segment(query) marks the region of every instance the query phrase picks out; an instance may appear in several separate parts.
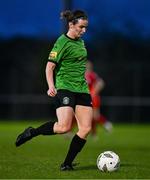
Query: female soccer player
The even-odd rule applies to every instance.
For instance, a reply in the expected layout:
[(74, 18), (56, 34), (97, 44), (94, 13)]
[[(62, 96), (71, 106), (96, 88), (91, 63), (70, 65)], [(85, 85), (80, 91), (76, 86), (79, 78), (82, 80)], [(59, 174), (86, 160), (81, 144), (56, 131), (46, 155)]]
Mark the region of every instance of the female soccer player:
[(36, 136), (41, 135), (45, 135), (62, 134), (67, 132), (71, 130), (72, 122), (73, 117), (75, 116), (77, 120), (78, 127), (78, 131), (73, 138), (70, 145), (68, 152), (64, 161), (59, 168), (62, 170), (73, 170), (72, 163), (76, 156), (81, 150), (86, 142), (86, 138), (91, 130), (92, 123), (93, 113), (91, 102), (91, 98), (86, 80), (85, 79), (85, 75), (87, 56), (87, 52), (85, 47), (84, 42), (80, 37), (85, 33), (88, 25), (88, 20), (87, 16), (84, 11), (79, 10), (74, 11), (65, 11), (61, 13), (61, 18), (67, 19), (68, 29), (67, 34), (62, 34), (57, 40), (52, 49), (50, 53), (46, 67), (46, 77), (48, 85), (48, 89), (47, 94), (52, 97), (56, 98), (56, 111), (58, 122), (49, 121), (37, 128), (29, 127), (22, 133), (18, 136), (16, 142), (16, 146), (19, 146)]

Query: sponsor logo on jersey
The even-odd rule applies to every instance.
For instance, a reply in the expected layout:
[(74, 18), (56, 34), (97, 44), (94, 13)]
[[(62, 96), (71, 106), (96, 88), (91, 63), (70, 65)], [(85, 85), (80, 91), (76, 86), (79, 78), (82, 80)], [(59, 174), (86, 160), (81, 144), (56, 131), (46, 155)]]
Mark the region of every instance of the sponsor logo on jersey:
[(63, 99), (63, 103), (64, 105), (68, 105), (70, 100), (69, 97), (64, 97)]
[(52, 51), (49, 56), (49, 59), (55, 59), (57, 56), (57, 52)]

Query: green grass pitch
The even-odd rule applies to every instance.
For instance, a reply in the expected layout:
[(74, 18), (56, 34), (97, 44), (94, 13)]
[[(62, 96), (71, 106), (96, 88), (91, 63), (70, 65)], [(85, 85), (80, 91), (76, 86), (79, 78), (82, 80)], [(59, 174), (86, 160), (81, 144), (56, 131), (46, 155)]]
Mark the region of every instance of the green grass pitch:
[[(40, 136), (35, 138), (18, 148), (15, 147), (15, 141), (18, 134), (23, 131), (25, 127), (31, 126), (35, 127), (39, 125), (44, 122), (35, 121), (17, 122), (9, 121), (5, 122), (0, 120), (0, 179), (149, 179), (150, 177), (150, 124), (145, 125), (129, 124), (114, 124), (114, 128), (112, 133), (110, 134), (104, 131), (103, 127), (98, 127), (98, 139), (94, 140), (91, 136), (88, 137), (87, 142), (84, 148), (76, 158), (75, 162), (79, 163), (75, 168), (75, 170), (70, 172), (62, 172), (58, 169), (65, 156), (71, 139), (65, 139), (65, 137), (61, 135), (49, 136)], [(101, 172), (97, 169), (96, 162), (97, 156), (102, 152), (107, 150), (111, 150), (115, 152), (119, 155), (121, 160), (121, 164), (120, 168), (117, 172), (107, 173)]]

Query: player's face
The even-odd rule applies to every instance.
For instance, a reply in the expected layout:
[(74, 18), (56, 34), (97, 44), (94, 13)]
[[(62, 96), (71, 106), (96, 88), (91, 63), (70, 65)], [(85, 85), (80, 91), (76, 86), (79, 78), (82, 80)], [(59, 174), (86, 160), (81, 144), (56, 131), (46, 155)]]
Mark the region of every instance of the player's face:
[(88, 25), (88, 21), (87, 20), (79, 19), (77, 23), (76, 24), (72, 24), (70, 27), (70, 29), (72, 33), (75, 38), (80, 38), (86, 31)]

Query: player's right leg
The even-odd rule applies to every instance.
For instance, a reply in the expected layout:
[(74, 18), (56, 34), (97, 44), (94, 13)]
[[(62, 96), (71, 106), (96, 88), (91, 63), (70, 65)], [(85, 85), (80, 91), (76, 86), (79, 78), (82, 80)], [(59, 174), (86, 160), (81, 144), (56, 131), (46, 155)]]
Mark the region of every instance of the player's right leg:
[(43, 124), (37, 128), (29, 127), (26, 129), (20, 134), (18, 136), (15, 143), (17, 147), (23, 144), (27, 141), (28, 141), (34, 137), (38, 136), (39, 135), (54, 135), (55, 133), (53, 129), (53, 127), (55, 123), (55, 122), (50, 121), (48, 122), (47, 122)]
[(34, 128), (30, 127), (26, 129), (17, 137), (16, 144), (17, 147), (23, 144), (27, 141), (28, 141), (34, 137), (38, 136), (39, 135), (49, 135), (60, 134), (68, 132), (71, 128), (72, 119), (74, 112), (73, 113), (73, 108), (69, 107), (61, 107), (57, 109), (57, 112), (58, 122), (54, 122), (50, 121), (45, 123), (37, 128)]
[(26, 129), (20, 134), (19, 135), (16, 140), (16, 145), (17, 147), (23, 144), (27, 141), (28, 141), (34, 137), (38, 136), (39, 135), (53, 135), (58, 133), (59, 134), (67, 132), (71, 129), (72, 119), (74, 115), (74, 109), (73, 111), (74, 102), (74, 98), (73, 98), (71, 93), (67, 91), (63, 90), (62, 91), (58, 91), (56, 98), (57, 102), (56, 101), (57, 107), (57, 114), (58, 122), (54, 122), (50, 121), (45, 123), (37, 128), (34, 128), (30, 127)]

